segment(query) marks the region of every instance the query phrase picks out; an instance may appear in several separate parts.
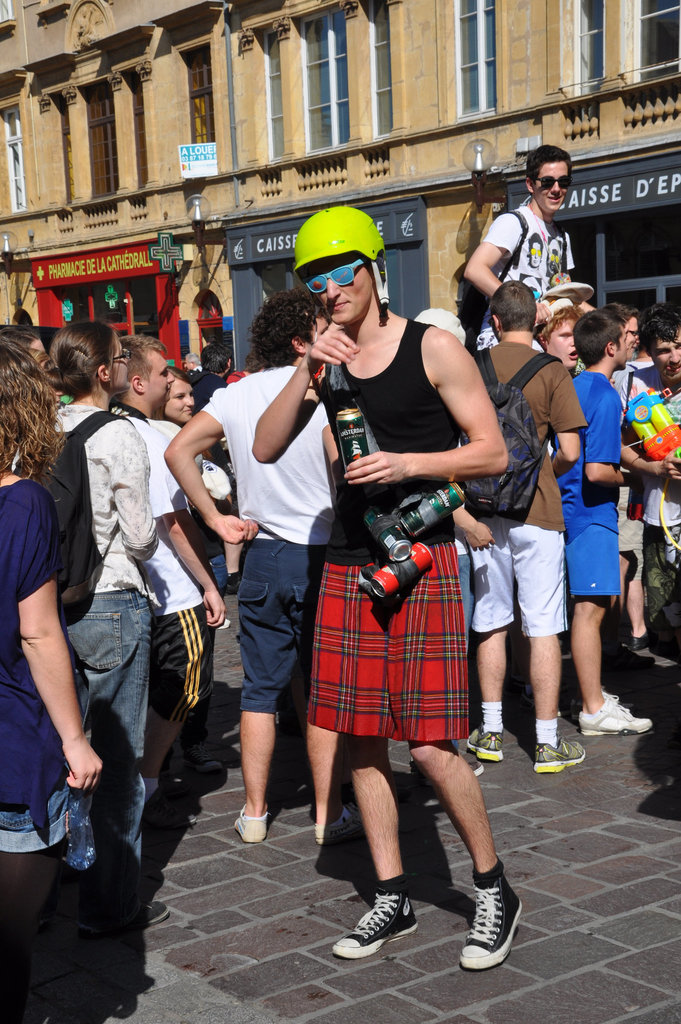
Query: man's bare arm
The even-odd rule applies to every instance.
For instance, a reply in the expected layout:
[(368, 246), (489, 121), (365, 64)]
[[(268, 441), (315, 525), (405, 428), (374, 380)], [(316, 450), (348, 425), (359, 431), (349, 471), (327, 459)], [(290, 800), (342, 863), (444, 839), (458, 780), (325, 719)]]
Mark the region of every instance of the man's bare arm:
[(574, 466), (577, 462), (579, 458), (581, 449), (581, 443), (578, 430), (564, 431), (555, 434), (560, 446), (553, 460), (553, 467), (555, 476), (558, 477), (562, 475)]
[(489, 298), (495, 293), (501, 283), (491, 269), (503, 258), (507, 258), (511, 255), (507, 250), (502, 249), (491, 243), (482, 241), (471, 256), (464, 270), (464, 278), (468, 280), (481, 292)]
[(508, 456), (496, 415), (475, 362), (452, 334), (430, 327), (424, 336), (422, 347), (424, 367), (429, 378), (451, 415), (468, 437), (470, 443), (443, 452), (402, 454), (378, 452), (353, 462), (345, 473), (348, 483), (393, 483), (412, 478), (451, 480), (465, 480), (505, 472)]
[(222, 437), (222, 425), (209, 414), (201, 411), (188, 422), (170, 443), (165, 453), (166, 463), (189, 501), (197, 510), (206, 524), (224, 540), (234, 544), (251, 539), (257, 532), (257, 525), (230, 515), (222, 515), (218, 510), (202, 479), (201, 472), (194, 458)]
[(587, 479), (592, 483), (606, 487), (617, 486), (622, 486), (624, 481), (623, 475), (618, 466), (610, 463), (585, 463), (584, 471)]

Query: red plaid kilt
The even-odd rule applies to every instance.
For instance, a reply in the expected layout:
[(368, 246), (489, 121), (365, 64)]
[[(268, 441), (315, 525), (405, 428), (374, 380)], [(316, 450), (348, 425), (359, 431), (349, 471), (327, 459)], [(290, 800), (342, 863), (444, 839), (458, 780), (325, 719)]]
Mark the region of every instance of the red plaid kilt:
[(396, 610), (384, 608), (358, 589), (357, 580), (361, 567), (326, 564), (322, 578), (315, 630), (309, 720), (319, 727), (338, 732), (403, 740), (428, 741), (465, 738), (468, 734), (468, 695), (465, 633), (455, 544), (432, 545), (433, 566)]

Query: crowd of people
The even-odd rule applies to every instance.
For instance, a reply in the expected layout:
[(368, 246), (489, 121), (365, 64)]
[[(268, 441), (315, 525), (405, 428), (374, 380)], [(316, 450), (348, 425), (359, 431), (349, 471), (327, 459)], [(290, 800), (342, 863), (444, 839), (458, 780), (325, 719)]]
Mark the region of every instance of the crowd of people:
[[(267, 799), (279, 707), (290, 690), (304, 733), (314, 791), (314, 839), (321, 846), (366, 836), (376, 875), (374, 904), (332, 949), (338, 958), (361, 959), (418, 928), (400, 854), (398, 804), (387, 741), (408, 742), (415, 769), (427, 778), (471, 857), (476, 912), (459, 959), (464, 969), (487, 970), (508, 957), (522, 907), (496, 851), (475, 763), (504, 760), (503, 695), (510, 674), (535, 710), (535, 773), (557, 773), (583, 762), (584, 747), (560, 733), (561, 636), (569, 632), (581, 699), (575, 711), (582, 735), (643, 734), (654, 726), (602, 687), (601, 670), (629, 671), (652, 664), (647, 648), (678, 659), (681, 640), (681, 445), (672, 428), (681, 418), (681, 309), (665, 302), (642, 311), (615, 303), (594, 310), (590, 286), (572, 281), (570, 238), (554, 221), (571, 183), (570, 157), (547, 145), (529, 155), (526, 205), (497, 219), (466, 267), (466, 278), (485, 300), (475, 344), (453, 315), (430, 309), (411, 321), (391, 311), (383, 240), (368, 214), (342, 206), (309, 217), (296, 237), (295, 268), (303, 287), (269, 297), (251, 325), (248, 365), (232, 374), (230, 351), (217, 342), (174, 369), (157, 339), (118, 335), (103, 322), (68, 324), (41, 355), (26, 332), (9, 330), (0, 339), (0, 516), (5, 529), (3, 606), (9, 623), (0, 655), (2, 781), (0, 785), (0, 976), (12, 980), (11, 1023), (23, 1019), (33, 937), (56, 903), (70, 787), (94, 794), (91, 815), (97, 857), (79, 877), (78, 928), (84, 940), (146, 928), (169, 917), (166, 905), (140, 901), (141, 827), (177, 829), (195, 823), (172, 802), (183, 790), (164, 772), (177, 739), (188, 767), (201, 773), (221, 770), (206, 748), (215, 630), (225, 625), (224, 593), (237, 593), (243, 678), (240, 726), (244, 805), (233, 826), (244, 844), (266, 842), (272, 825)], [(62, 553), (55, 504), (42, 484), (76, 436), (82, 445), (98, 566), (81, 591), (57, 593)], [(482, 698), (480, 725), (469, 729), (468, 666), (475, 656)], [(510, 479), (523, 482), (525, 503), (503, 503), (501, 492)], [(521, 421), (527, 440), (509, 439), (508, 424)], [(481, 506), (472, 499), (478, 481), (489, 482)]]

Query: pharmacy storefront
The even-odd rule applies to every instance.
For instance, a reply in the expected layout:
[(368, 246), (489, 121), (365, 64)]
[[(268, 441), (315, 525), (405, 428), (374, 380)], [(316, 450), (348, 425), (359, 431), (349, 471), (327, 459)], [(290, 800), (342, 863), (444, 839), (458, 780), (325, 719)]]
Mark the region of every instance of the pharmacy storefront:
[[(248, 327), (265, 299), (276, 292), (294, 287), (299, 282), (293, 271), (295, 241), (297, 232), (307, 218), (308, 214), (294, 219), (245, 225), (227, 231), (226, 242), (232, 284), (234, 309), (236, 365), (241, 366), (248, 347)], [(425, 202), (420, 197), (360, 207), (374, 219), (385, 243), (391, 309), (402, 315), (414, 316), (429, 305), (428, 271)]]
[(105, 320), (123, 334), (149, 334), (159, 338), (166, 346), (169, 358), (179, 361), (180, 349), (178, 318), (178, 297), (174, 274), (161, 272), (159, 260), (150, 258), (149, 247), (155, 245), (155, 239), (114, 248), (103, 249), (32, 261), (32, 276), (37, 295), (40, 325), (59, 327), (72, 322), (95, 319)]
[[(600, 305), (612, 301), (621, 301), (641, 309), (657, 301), (672, 301), (681, 304), (681, 246), (678, 226), (681, 221), (681, 155), (677, 152), (644, 159), (616, 162), (591, 168), (573, 168), (573, 182), (563, 207), (556, 219), (570, 234), (575, 266), (572, 279), (591, 283), (597, 291), (593, 301)], [(517, 208), (527, 195), (524, 180), (509, 185), (509, 209)]]

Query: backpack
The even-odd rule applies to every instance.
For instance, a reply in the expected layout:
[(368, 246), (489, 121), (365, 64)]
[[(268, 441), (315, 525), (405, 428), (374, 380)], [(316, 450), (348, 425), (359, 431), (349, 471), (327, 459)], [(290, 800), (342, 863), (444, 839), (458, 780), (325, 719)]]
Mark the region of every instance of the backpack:
[(119, 418), (103, 410), (90, 415), (66, 434), (64, 446), (53, 467), (47, 481), (47, 487), (55, 501), (59, 525), (61, 553), (63, 567), (58, 576), (58, 583), (63, 604), (73, 604), (84, 599), (93, 591), (99, 576), (100, 567), (103, 560), (95, 542), (85, 442), (106, 423), (115, 421)]
[[(535, 495), (539, 473), (545, 457), (549, 441), (548, 433), (543, 445), (539, 442), (535, 421), (528, 402), (523, 393), (523, 388), (545, 366), (559, 360), (545, 353), (537, 353), (507, 382), (498, 382), (489, 349), (478, 352), (476, 359), (489, 395), (493, 403), (508, 452), (508, 467), (501, 476), (492, 476), (471, 480), (466, 483), (466, 508), (476, 516), (498, 515), (519, 521), (525, 521)], [(469, 441), (464, 435), (463, 444)]]

